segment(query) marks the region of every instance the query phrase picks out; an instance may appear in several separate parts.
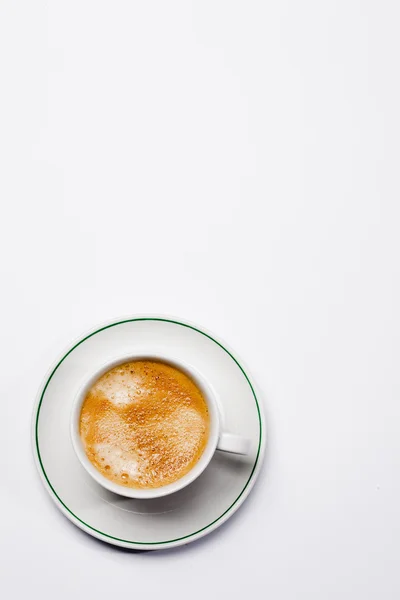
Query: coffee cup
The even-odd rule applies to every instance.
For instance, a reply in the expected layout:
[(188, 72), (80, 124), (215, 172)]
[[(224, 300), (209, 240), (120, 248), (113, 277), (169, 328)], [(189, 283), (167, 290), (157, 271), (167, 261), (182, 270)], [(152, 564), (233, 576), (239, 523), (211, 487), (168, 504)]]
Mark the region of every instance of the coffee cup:
[[(123, 496), (132, 498), (149, 499), (165, 496), (182, 489), (199, 477), (209, 464), (216, 450), (245, 456), (249, 451), (249, 440), (241, 436), (224, 431), (222, 427), (220, 412), (216, 393), (207, 379), (192, 366), (173, 357), (156, 354), (128, 354), (109, 361), (94, 372), (90, 374), (80, 389), (74, 400), (71, 415), (70, 430), (73, 448), (81, 464), (88, 474), (100, 485), (110, 491)], [(175, 481), (159, 487), (144, 488), (128, 487), (110, 480), (101, 473), (89, 459), (86, 453), (80, 432), (80, 420), (83, 403), (93, 385), (105, 374), (116, 367), (137, 361), (150, 361), (170, 366), (178, 370), (190, 378), (200, 391), (207, 405), (209, 420), (208, 438), (203, 451), (196, 463), (187, 473)]]

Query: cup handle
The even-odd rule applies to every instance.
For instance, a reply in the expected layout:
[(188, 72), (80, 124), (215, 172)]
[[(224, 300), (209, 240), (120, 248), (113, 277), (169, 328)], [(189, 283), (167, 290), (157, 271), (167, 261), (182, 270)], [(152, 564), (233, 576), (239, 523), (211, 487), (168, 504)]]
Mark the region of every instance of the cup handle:
[(246, 455), (249, 453), (250, 445), (250, 440), (238, 435), (222, 432), (217, 445), (217, 449), (226, 452), (242, 455)]

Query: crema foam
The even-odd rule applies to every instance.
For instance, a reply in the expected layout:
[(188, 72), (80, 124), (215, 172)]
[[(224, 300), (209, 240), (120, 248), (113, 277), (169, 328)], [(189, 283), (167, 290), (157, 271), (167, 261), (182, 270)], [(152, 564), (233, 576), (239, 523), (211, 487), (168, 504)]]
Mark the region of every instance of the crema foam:
[(83, 403), (80, 416), (80, 434), (87, 456), (94, 466), (107, 478), (118, 484), (134, 488), (156, 488), (175, 482), (191, 470), (202, 455), (208, 440), (210, 420), (206, 402), (201, 392), (192, 379), (178, 369), (165, 363), (147, 360), (126, 363), (113, 368), (98, 379), (90, 389)]

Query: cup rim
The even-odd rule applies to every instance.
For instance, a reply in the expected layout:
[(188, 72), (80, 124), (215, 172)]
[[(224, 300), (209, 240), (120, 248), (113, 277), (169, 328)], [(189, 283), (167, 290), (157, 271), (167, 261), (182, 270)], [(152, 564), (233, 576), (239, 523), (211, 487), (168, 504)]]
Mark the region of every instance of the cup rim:
[[(150, 352), (143, 353), (130, 353), (118, 356), (104, 363), (87, 377), (74, 398), (70, 419), (70, 435), (75, 454), (86, 471), (96, 482), (104, 488), (119, 495), (131, 498), (144, 499), (159, 498), (179, 491), (197, 479), (206, 468), (215, 452), (219, 438), (221, 425), (219, 411), (215, 392), (207, 380), (191, 365), (173, 356)], [(205, 449), (197, 462), (189, 472), (174, 482), (157, 488), (129, 488), (112, 481), (103, 476), (87, 457), (79, 432), (79, 420), (82, 404), (90, 387), (106, 372), (119, 365), (140, 360), (149, 360), (168, 364), (182, 371), (194, 381), (201, 391), (208, 407), (210, 418), (210, 428), (208, 440)]]

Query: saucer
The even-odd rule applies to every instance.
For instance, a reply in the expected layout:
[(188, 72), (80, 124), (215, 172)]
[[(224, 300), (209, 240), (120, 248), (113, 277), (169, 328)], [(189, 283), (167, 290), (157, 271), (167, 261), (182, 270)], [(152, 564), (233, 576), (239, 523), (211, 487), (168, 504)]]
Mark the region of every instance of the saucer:
[[(138, 316), (108, 323), (91, 331), (80, 338), (59, 357), (47, 374), (39, 390), (33, 415), (32, 432), (34, 456), (43, 483), (58, 508), (76, 525), (89, 534), (108, 543), (128, 548), (145, 550), (164, 549), (188, 543), (206, 535), (220, 526), (238, 509), (250, 492), (260, 471), (265, 445), (265, 430), (262, 407), (257, 393), (247, 370), (226, 345), (209, 332), (192, 324), (171, 318), (151, 316)], [(75, 396), (88, 374), (117, 355), (153, 352), (172, 356), (194, 366), (212, 385), (217, 395), (224, 430), (246, 437), (251, 441), (250, 452), (247, 456), (235, 456), (217, 451), (204, 473), (189, 486), (171, 495), (153, 499), (132, 499), (117, 495), (102, 488), (84, 470), (74, 452), (69, 429), (71, 408)]]

